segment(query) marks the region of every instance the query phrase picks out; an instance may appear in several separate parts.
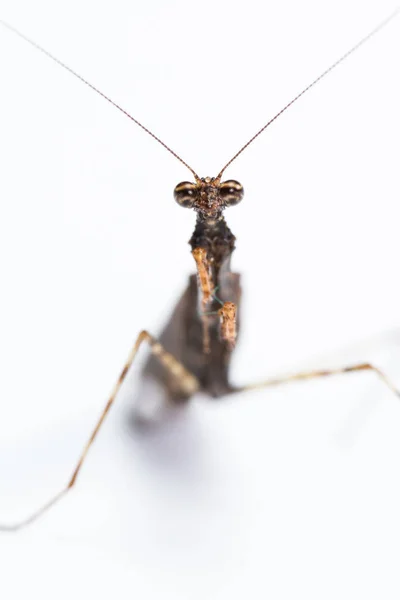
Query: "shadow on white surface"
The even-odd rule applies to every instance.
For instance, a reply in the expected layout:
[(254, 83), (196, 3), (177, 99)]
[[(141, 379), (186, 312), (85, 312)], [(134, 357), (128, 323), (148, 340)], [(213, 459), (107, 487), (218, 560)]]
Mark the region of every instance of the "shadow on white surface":
[[(246, 590), (256, 596), (264, 576), (282, 591), (281, 598), (293, 588), (284, 566), (289, 562), (297, 585), (307, 585), (312, 578), (315, 589), (322, 585), (333, 561), (343, 572), (352, 564), (351, 580), (361, 575), (365, 563), (373, 562), (381, 575), (389, 566), (380, 559), (380, 549), (400, 528), (395, 520), (398, 483), (389, 476), (400, 454), (400, 409), (397, 399), (371, 374), (337, 377), (326, 381), (303, 383), (218, 401), (200, 397), (185, 409), (173, 410), (157, 422), (138, 425), (132, 418), (132, 381), (126, 386), (90, 454), (76, 488), (47, 516), (17, 535), (0, 535), (0, 559), (8, 566), (2, 585), (24, 572), (24, 577), (15, 580), (14, 593), (24, 594), (29, 586), (43, 586), (44, 597), (50, 597), (68, 568), (70, 576), (62, 586), (61, 597), (67, 597), (75, 589), (114, 593), (123, 598), (139, 593), (142, 599), (162, 596), (166, 598), (242, 597)], [(21, 516), (50, 495), (72, 470), (73, 462), (96, 417), (92, 412), (75, 423), (61, 424), (26, 442), (19, 450), (3, 447), (1, 508), (18, 504)], [(399, 377), (398, 332), (353, 347), (320, 361), (336, 363), (361, 354), (380, 359), (380, 365)], [(386, 514), (374, 512), (385, 501)], [(10, 494), (9, 482), (15, 482), (14, 495)], [(368, 514), (376, 514), (372, 523)]]

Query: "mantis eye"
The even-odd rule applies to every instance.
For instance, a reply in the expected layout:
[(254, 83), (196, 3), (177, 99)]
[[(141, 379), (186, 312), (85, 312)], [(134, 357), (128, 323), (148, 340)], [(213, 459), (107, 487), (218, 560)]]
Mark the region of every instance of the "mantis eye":
[(197, 188), (196, 184), (189, 182), (181, 182), (175, 187), (174, 192), (174, 197), (177, 203), (183, 207), (192, 208), (197, 194)]
[(227, 206), (232, 206), (238, 204), (242, 200), (244, 193), (243, 186), (238, 182), (234, 180), (228, 180), (222, 183), (221, 183), (219, 191), (220, 196), (224, 201)]

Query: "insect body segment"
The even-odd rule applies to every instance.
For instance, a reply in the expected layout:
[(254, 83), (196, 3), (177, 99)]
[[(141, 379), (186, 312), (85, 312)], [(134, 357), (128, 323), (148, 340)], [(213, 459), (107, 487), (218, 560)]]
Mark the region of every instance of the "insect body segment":
[(199, 295), (199, 311), (203, 326), (203, 351), (206, 355), (210, 353), (209, 317), (211, 316), (210, 306), (214, 292), (212, 276), (211, 264), (208, 258), (206, 249), (202, 247), (196, 247), (191, 251), (196, 263), (198, 279)]
[[(221, 183), (219, 178), (208, 178), (199, 179), (196, 183), (184, 182), (175, 187), (175, 197), (178, 203), (183, 206), (194, 208), (197, 213), (196, 227), (190, 242), (197, 269), (199, 315), (202, 321), (203, 333), (203, 350), (204, 354), (210, 354), (210, 329), (219, 331), (218, 340), (226, 343), (227, 349), (232, 350), (235, 344), (236, 336), (236, 305), (232, 302), (230, 276), (230, 257), (235, 247), (235, 238), (226, 224), (223, 214), (223, 210), (240, 202), (243, 197), (243, 187), (238, 181), (231, 180)], [(215, 293), (218, 288), (223, 301), (216, 298)], [(224, 302), (229, 303), (230, 311), (224, 309)], [(223, 303), (223, 310), (217, 305)]]
[(243, 197), (243, 188), (241, 184), (234, 180), (228, 180), (221, 183), (219, 178), (207, 178), (197, 179), (196, 183), (188, 182), (181, 182), (175, 187), (174, 196), (177, 202), (182, 206), (188, 208), (193, 208), (204, 216), (212, 219), (218, 218), (224, 209), (239, 203)]
[(231, 302), (225, 302), (218, 312), (220, 319), (220, 327), (221, 337), (226, 343), (229, 349), (233, 350), (235, 346), (237, 333), (236, 328), (236, 316), (237, 308), (235, 304)]
[(201, 247), (197, 247), (192, 250), (192, 254), (195, 260), (197, 269), (199, 284), (202, 295), (202, 312), (206, 313), (209, 304), (213, 294), (213, 286), (210, 260), (207, 257), (207, 252), (205, 248)]

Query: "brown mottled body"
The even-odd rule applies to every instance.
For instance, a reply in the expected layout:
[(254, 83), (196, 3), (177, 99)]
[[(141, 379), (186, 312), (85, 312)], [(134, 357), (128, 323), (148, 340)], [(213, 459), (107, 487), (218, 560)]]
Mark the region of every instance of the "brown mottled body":
[[(225, 394), (231, 389), (228, 380), (228, 370), (232, 351), (234, 346), (225, 339), (221, 326), (219, 311), (221, 304), (228, 301), (238, 306), (240, 301), (240, 275), (231, 272), (231, 256), (235, 246), (235, 238), (226, 223), (222, 214), (208, 218), (203, 213), (199, 213), (195, 229), (190, 242), (193, 249), (200, 248), (205, 249), (211, 277), (212, 295), (206, 309), (208, 314), (202, 316), (198, 309), (201, 304), (203, 289), (199, 280), (197, 290), (195, 294), (192, 283), (191, 303), (187, 315), (186, 355), (192, 358), (187, 365), (198, 377), (203, 389), (212, 396), (217, 397)], [(209, 352), (203, 352), (202, 338), (204, 337), (204, 328), (198, 327), (202, 319), (206, 319), (209, 339)], [(186, 365), (184, 352), (183, 360)]]
[[(210, 322), (210, 351), (207, 355), (203, 351), (203, 324), (198, 311), (199, 290), (196, 275), (191, 275), (188, 285), (177, 304), (165, 328), (159, 338), (164, 347), (172, 354), (192, 373), (198, 378), (201, 390), (215, 398), (228, 394), (233, 389), (229, 383), (228, 375), (232, 349), (220, 339), (219, 327), (220, 317), (216, 314)], [(166, 387), (172, 400), (177, 401), (189, 399), (190, 395), (184, 394), (174, 378), (159, 362), (154, 356), (151, 354), (144, 369), (144, 375), (154, 377)], [(231, 273), (232, 287), (231, 297), (239, 303), (241, 290), (239, 274)]]
[[(184, 183), (176, 186), (175, 195), (183, 194), (177, 201), (181, 204), (195, 209), (198, 213), (195, 229), (189, 242), (191, 246), (198, 274), (190, 277), (187, 289), (179, 301), (160, 339), (165, 348), (170, 352), (192, 373), (198, 378), (202, 390), (213, 397), (219, 397), (232, 391), (228, 378), (229, 365), (237, 334), (236, 313), (239, 306), (241, 293), (240, 282), (240, 275), (231, 271), (231, 255), (235, 248), (235, 239), (222, 214), (223, 208), (238, 202), (243, 195), (243, 188), (238, 182), (230, 181), (221, 185), (218, 180), (206, 178), (194, 184)], [(155, 357), (151, 356), (145, 368), (145, 373), (155, 376), (165, 384), (173, 400), (180, 400), (185, 396), (176, 384), (176, 380), (160, 366)], [(186, 196), (188, 189), (193, 191), (190, 204)], [(235, 312), (235, 323), (228, 314), (229, 310)], [(221, 316), (221, 309), (226, 311)]]

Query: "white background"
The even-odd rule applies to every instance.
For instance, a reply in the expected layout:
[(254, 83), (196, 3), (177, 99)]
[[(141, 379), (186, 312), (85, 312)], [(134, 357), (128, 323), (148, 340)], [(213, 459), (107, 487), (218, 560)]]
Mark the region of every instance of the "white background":
[[(76, 490), (40, 522), (20, 533), (0, 535), (0, 593), (3, 598), (41, 597), (190, 598), (399, 598), (400, 525), (400, 403), (374, 376), (366, 373), (245, 394), (232, 400), (211, 401), (199, 395), (189, 409), (145, 430), (131, 426), (133, 399), (141, 394), (137, 364), (85, 465)], [(194, 267), (188, 246), (195, 215), (175, 205), (171, 192), (178, 181), (190, 179), (190, 173), (153, 140), (78, 81), (14, 35), (0, 27), (0, 254), (1, 258), (0, 365), (0, 522), (10, 522), (26, 515), (56, 492), (66, 481), (140, 328), (159, 332)], [(278, 119), (225, 174), (244, 183), (246, 198), (225, 216), (238, 239), (233, 266), (243, 273), (244, 294), (241, 342), (234, 359), (233, 380), (244, 383), (309, 366), (332, 366), (373, 359), (400, 387), (399, 84), (400, 21), (399, 17)], [(98, 86), (170, 145), (201, 175), (215, 175), (244, 142), (296, 94), (394, 9), (392, 2), (201, 2), (52, 2), (2, 1), (0, 15)]]

